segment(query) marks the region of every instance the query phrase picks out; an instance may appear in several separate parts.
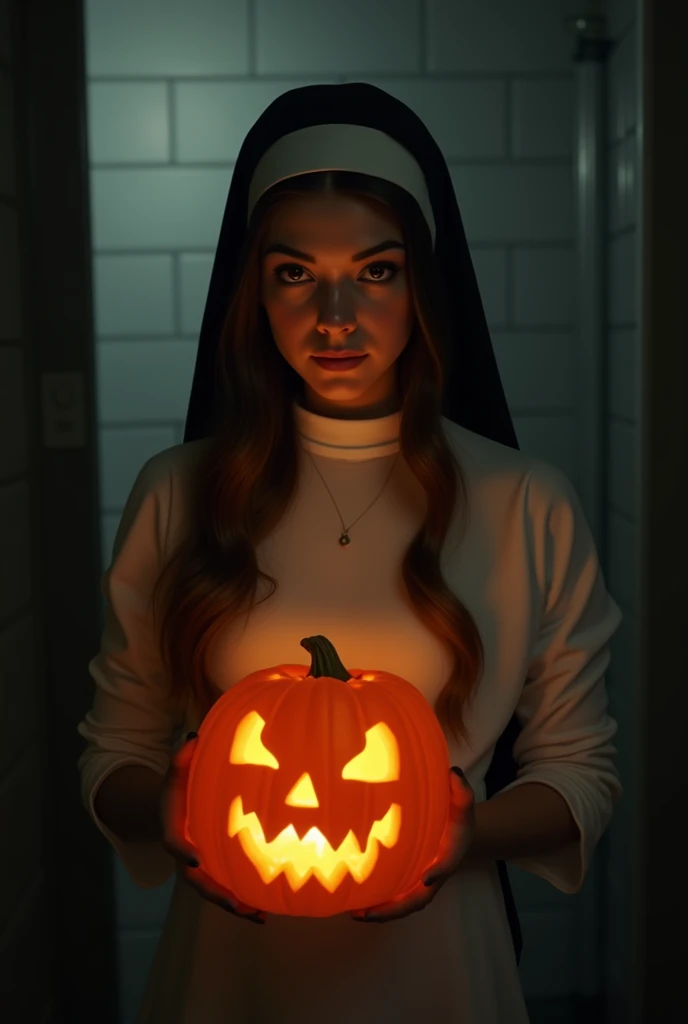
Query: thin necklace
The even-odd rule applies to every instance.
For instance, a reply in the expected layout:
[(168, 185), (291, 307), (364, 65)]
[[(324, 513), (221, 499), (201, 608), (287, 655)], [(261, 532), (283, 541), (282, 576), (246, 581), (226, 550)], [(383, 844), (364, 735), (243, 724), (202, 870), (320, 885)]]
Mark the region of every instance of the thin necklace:
[(338, 541), (341, 546), (347, 546), (351, 542), (348, 533), (352, 526), (360, 520), (370, 509), (381, 496), (390, 479), (399, 455), (399, 450), (397, 453), (391, 467), (387, 478), (380, 492), (374, 500), (362, 514), (347, 527), (345, 525), (338, 507), (335, 500), (310, 451), (306, 448), (315, 468), (331, 498), (339, 516), (342, 526), (342, 532)]

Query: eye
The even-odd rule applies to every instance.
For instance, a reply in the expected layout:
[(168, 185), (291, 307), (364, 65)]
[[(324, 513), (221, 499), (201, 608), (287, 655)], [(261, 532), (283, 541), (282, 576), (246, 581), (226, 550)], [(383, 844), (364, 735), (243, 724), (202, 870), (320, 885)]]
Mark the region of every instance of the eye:
[(395, 278), (402, 268), (399, 264), (389, 261), (384, 261), (368, 265), (370, 266), (364, 268), (364, 272), (369, 271), (372, 269), (380, 269), (390, 271), (390, 276), (383, 278), (372, 278), (367, 283), (374, 283), (385, 284), (389, 283)]
[(296, 264), (282, 264), (274, 268), (273, 273), (276, 277), (279, 283), (286, 285), (296, 285), (304, 283), (307, 279), (305, 277), (298, 280), (289, 280), (282, 276), (283, 273), (289, 272), (291, 273), (296, 272), (301, 273), (306, 270), (303, 266)]
[(399, 752), (397, 742), (393, 733), (385, 723), (379, 722), (365, 733), (366, 740), (364, 749), (344, 766), (341, 778), (371, 782), (393, 781), (399, 779)]
[(275, 769), (279, 769), (279, 764), (275, 757), (264, 745), (261, 738), (261, 734), (266, 723), (257, 712), (251, 711), (241, 719), (236, 729), (229, 757), (230, 764), (243, 764), (264, 765)]
[[(306, 283), (312, 282), (312, 278), (301, 277), (299, 280), (289, 280), (281, 276), (285, 272), (296, 272), (300, 273), (304, 272), (306, 268), (299, 264), (291, 263), (286, 264), (281, 264), (273, 269), (273, 273), (281, 284), (288, 286), (295, 286)], [(382, 261), (374, 263), (368, 265), (362, 273), (375, 269), (382, 269), (390, 272), (389, 276), (385, 278), (369, 278), (364, 280), (364, 283), (381, 284), (385, 284), (390, 283), (401, 269), (400, 265), (391, 261)]]

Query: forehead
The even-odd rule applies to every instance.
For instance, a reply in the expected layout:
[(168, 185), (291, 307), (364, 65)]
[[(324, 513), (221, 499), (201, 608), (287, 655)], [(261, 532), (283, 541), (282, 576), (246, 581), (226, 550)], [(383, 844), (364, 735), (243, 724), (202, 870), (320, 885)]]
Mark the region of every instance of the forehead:
[(376, 204), (355, 197), (335, 195), (331, 196), (288, 197), (272, 210), (266, 234), (266, 241), (312, 238), (314, 243), (319, 239), (328, 240), (336, 233), (338, 237), (359, 239), (363, 234), (371, 237), (371, 245), (382, 231), (386, 232), (385, 237), (397, 237), (402, 240), (401, 226), (395, 214)]

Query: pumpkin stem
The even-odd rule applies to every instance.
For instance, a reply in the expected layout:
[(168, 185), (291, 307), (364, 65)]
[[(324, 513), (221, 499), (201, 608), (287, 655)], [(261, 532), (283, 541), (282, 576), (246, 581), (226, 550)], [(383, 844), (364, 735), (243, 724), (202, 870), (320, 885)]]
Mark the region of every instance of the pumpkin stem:
[(333, 644), (324, 636), (318, 635), (302, 639), (300, 645), (311, 654), (311, 666), (307, 676), (320, 677), (326, 676), (348, 682), (352, 677), (343, 665)]

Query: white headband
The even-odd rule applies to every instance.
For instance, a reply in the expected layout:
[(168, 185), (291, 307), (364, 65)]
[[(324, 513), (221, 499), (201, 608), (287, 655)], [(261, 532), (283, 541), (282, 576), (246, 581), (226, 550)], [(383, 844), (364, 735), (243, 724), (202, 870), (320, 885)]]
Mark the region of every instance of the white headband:
[(435, 241), (435, 223), (424, 174), (412, 154), (395, 140), (385, 133), (369, 127), (352, 124), (318, 124), (301, 129), (280, 137), (262, 156), (251, 179), (248, 200), (247, 223), (260, 196), (276, 182), (303, 173), (330, 170), (348, 170), (386, 179), (402, 187), (416, 199), (429, 226), (433, 248)]

